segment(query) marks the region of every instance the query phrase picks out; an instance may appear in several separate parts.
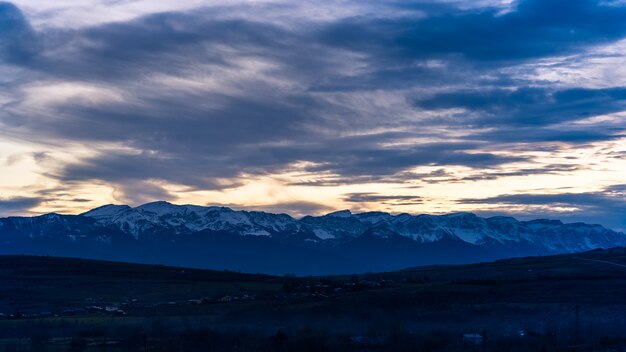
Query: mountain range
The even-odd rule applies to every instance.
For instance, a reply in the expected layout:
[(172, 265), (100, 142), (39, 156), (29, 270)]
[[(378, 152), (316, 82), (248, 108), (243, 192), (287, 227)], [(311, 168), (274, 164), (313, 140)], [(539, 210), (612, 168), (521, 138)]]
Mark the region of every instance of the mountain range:
[(335, 212), (322, 216), (307, 216), (297, 219), (285, 214), (275, 214), (257, 211), (238, 211), (225, 207), (208, 207), (193, 205), (178, 205), (160, 201), (133, 207), (122, 205), (106, 205), (79, 215), (48, 214), (34, 217), (10, 217), (0, 219), (0, 254), (34, 254), (101, 259), (278, 274), (332, 274), (395, 270), (418, 265), (470, 263), (519, 256), (571, 253), (626, 245), (626, 235), (597, 225), (541, 219), (529, 221), (519, 221), (514, 218), (501, 216), (484, 218), (471, 213), (457, 213), (442, 215), (418, 215), (371, 212), (354, 214), (347, 210)]

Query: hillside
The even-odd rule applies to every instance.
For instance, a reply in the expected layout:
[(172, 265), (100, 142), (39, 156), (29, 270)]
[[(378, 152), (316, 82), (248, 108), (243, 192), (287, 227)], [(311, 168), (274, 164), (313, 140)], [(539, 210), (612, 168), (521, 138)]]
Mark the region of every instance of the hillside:
[[(156, 325), (174, 332), (187, 329), (234, 334), (244, 331), (260, 338), (283, 331), (294, 338), (304, 331), (341, 336), (389, 336), (401, 332), (414, 339), (443, 335), (461, 346), (463, 333), (488, 334), (493, 344), (526, 343), (536, 346), (563, 346), (578, 343), (619, 343), (626, 333), (626, 249), (616, 248), (571, 255), (521, 258), (471, 265), (423, 267), (387, 273), (309, 278), (279, 277), (73, 259), (15, 256), (0, 257), (0, 311), (5, 314), (0, 327), (21, 326), (25, 338), (38, 326), (45, 326), (65, 337), (95, 328), (102, 334), (126, 336), (118, 329), (138, 329), (152, 335)], [(3, 329), (3, 338), (9, 338), (17, 330)]]

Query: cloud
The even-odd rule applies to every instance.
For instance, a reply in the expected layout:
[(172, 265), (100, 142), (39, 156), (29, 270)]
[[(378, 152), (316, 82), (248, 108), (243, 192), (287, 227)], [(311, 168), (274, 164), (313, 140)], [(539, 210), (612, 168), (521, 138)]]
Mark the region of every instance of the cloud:
[(620, 139), (625, 137), (623, 129), (616, 128), (607, 124), (597, 125), (569, 126), (559, 125), (542, 127), (532, 126), (526, 126), (504, 127), (482, 132), (473, 133), (470, 138), (475, 140), (499, 143), (507, 143), (511, 142), (524, 143), (561, 142), (572, 144), (586, 144), (596, 142), (608, 141)]
[[(319, 84), (320, 78), (332, 80), (342, 76), (351, 65), (341, 62), (353, 58), (349, 51), (368, 54), (367, 67), (389, 76), (378, 58), (377, 38), (386, 33), (396, 38), (385, 43), (385, 51), (408, 50), (414, 45), (429, 55), (440, 57), (442, 51), (435, 46), (418, 44), (435, 32), (444, 38), (462, 29), (479, 31), (478, 23), (504, 27), (510, 30), (522, 18), (537, 22), (540, 31), (552, 26), (575, 27), (574, 21), (560, 19), (549, 26), (535, 17), (543, 15), (538, 3), (529, 1), (519, 4), (515, 11), (499, 16), (492, 7), (482, 10), (459, 10), (450, 5), (430, 6), (415, 4), (415, 11), (431, 11), (433, 15), (410, 17), (369, 29), (373, 34), (356, 27), (333, 39), (325, 35), (345, 26), (358, 26), (349, 20), (333, 23), (314, 23), (310, 31), (293, 30), (266, 21), (215, 17), (209, 10), (159, 13), (128, 21), (57, 33), (46, 41), (46, 51), (25, 65), (43, 75), (37, 80), (48, 83), (52, 92), (57, 81), (87, 82), (101, 91), (115, 90), (120, 99), (93, 100), (94, 91), (88, 100), (62, 100), (33, 109), (38, 101), (11, 105), (2, 121), (7, 125), (30, 129), (58, 140), (123, 144), (130, 149), (123, 152), (104, 150), (78, 163), (69, 164), (57, 174), (61, 180), (97, 179), (114, 182), (152, 178), (204, 188), (218, 188), (215, 177), (235, 178), (242, 173), (269, 173), (284, 170), (300, 160), (315, 164), (306, 171), (335, 173), (341, 176), (390, 176), (419, 165), (460, 165), (482, 167), (525, 160), (522, 156), (505, 156), (483, 151), (474, 143), (419, 143), (397, 147), (382, 146), (388, 139), (382, 134), (370, 136), (371, 142), (340, 136), (347, 129), (365, 130), (383, 125), (404, 125), (403, 121), (366, 119), (309, 90)], [(520, 88), (511, 92), (503, 90), (446, 93), (420, 102), (422, 108), (435, 109), (457, 107), (476, 108), (504, 124), (527, 123), (544, 124), (569, 117), (572, 113), (585, 116), (617, 110), (623, 91), (617, 89), (599, 92), (570, 90), (552, 93), (540, 89)], [(593, 11), (599, 22), (611, 23), (612, 19), (601, 5), (595, 6), (586, 1), (565, 14), (573, 19), (584, 9)], [(450, 66), (425, 63), (413, 67), (436, 80), (451, 70)], [(604, 33), (596, 24), (581, 23), (592, 33)], [(415, 35), (416, 43), (409, 44), (398, 36)], [(401, 65), (396, 78), (410, 82)], [(578, 138), (612, 138), (604, 133)], [(476, 123), (471, 118), (463, 117), (463, 124)], [(460, 51), (473, 47), (458, 42)], [(374, 80), (377, 87), (387, 87), (382, 81)], [(337, 47), (344, 36), (349, 42)], [(478, 137), (492, 142), (485, 133)], [(498, 115), (502, 111), (508, 111), (505, 117)], [(390, 82), (389, 87), (403, 84)]]
[(519, 213), (528, 217), (542, 217), (551, 216), (563, 219), (570, 219), (595, 223), (601, 223), (607, 226), (623, 231), (626, 227), (626, 220), (623, 215), (626, 211), (626, 185), (621, 184), (609, 186), (602, 190), (597, 192), (548, 194), (505, 194), (494, 197), (459, 199), (459, 204), (486, 204), (502, 206), (503, 211), (509, 209), (509, 213)]
[(343, 199), (345, 202), (356, 203), (378, 203), (388, 205), (412, 205), (419, 204), (423, 203), (423, 199), (419, 196), (405, 195), (383, 195), (378, 193), (372, 192), (358, 192), (356, 193), (349, 193), (344, 195)]
[(503, 14), (501, 8), (489, 7), (478, 9), (461, 10), (447, 4), (425, 6), (420, 2), (413, 2), (413, 10), (424, 10), (433, 15), (424, 18), (420, 16), (408, 17), (404, 19), (356, 18), (351, 21), (343, 21), (321, 33), (324, 39), (338, 46), (369, 52), (377, 48), (379, 55), (418, 59), (455, 55), (461, 55), (471, 60), (495, 64), (513, 61), (568, 54), (585, 47), (618, 40), (626, 34), (626, 8), (615, 3), (592, 0), (569, 1), (565, 0), (526, 0), (517, 2), (513, 9)]
[(35, 53), (37, 42), (36, 35), (28, 23), (19, 9), (11, 3), (4, 2), (0, 2), (0, 59), (6, 62), (23, 64), (30, 61), (31, 58)]
[(409, 179), (419, 180), (428, 184), (455, 183), (460, 183), (489, 180), (497, 180), (502, 178), (515, 177), (530, 177), (538, 175), (566, 175), (576, 171), (583, 170), (583, 166), (575, 164), (547, 164), (540, 167), (532, 168), (526, 168), (515, 166), (509, 168), (502, 166), (489, 169), (473, 170), (464, 172), (460, 174), (448, 172), (443, 169), (436, 170), (428, 173), (407, 173), (403, 176)]
[(423, 165), (462, 165), (474, 167), (480, 167), (491, 166), (527, 160), (523, 157), (507, 156), (500, 156), (490, 153), (479, 152), (469, 153), (457, 150), (457, 148), (463, 150), (461, 145), (455, 144), (436, 143), (418, 145), (411, 148), (405, 148), (355, 149), (337, 152), (333, 155), (321, 159), (319, 165), (308, 167), (306, 171), (313, 172), (329, 171), (345, 176), (373, 175), (378, 176), (392, 176), (412, 167)]
[(166, 190), (163, 185), (148, 179), (149, 180), (135, 180), (131, 179), (124, 182), (116, 183), (113, 195), (114, 198), (122, 203), (136, 206), (157, 200), (172, 200), (176, 198)]
[[(35, 32), (16, 6), (0, 2), (0, 133), (12, 140), (42, 144), (45, 150), (79, 145), (81, 150), (64, 159), (51, 157), (37, 172), (62, 184), (105, 184), (115, 189), (115, 196), (132, 204), (178, 197), (171, 189), (208, 190), (235, 188), (256, 177), (289, 173), (305, 174), (302, 183), (291, 179), (284, 186), (336, 187), (364, 183), (404, 183), (427, 187), (429, 183), (462, 182), (539, 174), (566, 175), (584, 170), (583, 165), (566, 165), (562, 151), (624, 139), (623, 123), (601, 121), (583, 125), (578, 122), (602, 115), (621, 112), (625, 108), (626, 88), (617, 86), (598, 89), (529, 78), (528, 73), (556, 57), (592, 52), (599, 46), (614, 43), (626, 36), (626, 7), (607, 1), (524, 0), (505, 6), (496, 1), (466, 2), (393, 1), (373, 2), (336, 1), (321, 10), (308, 3), (299, 5), (280, 0), (252, 5), (238, 1), (223, 7), (213, 2), (198, 2), (198, 8), (165, 6), (166, 12), (149, 12), (150, 4), (142, 3), (139, 17), (128, 16), (65, 28), (53, 19), (50, 26), (43, 25), (47, 16), (72, 13), (72, 5), (55, 6), (55, 12), (37, 11)], [(395, 202), (385, 194), (373, 192), (347, 198)], [(435, 175), (413, 171), (421, 166), (445, 171)], [(546, 161), (535, 156), (540, 151), (552, 151), (555, 159)], [(613, 151), (614, 160), (624, 160), (620, 151)], [(462, 167), (462, 176), (450, 171)]]
[(44, 200), (38, 198), (22, 197), (13, 197), (9, 198), (0, 198), (0, 216), (16, 215), (20, 215), (29, 212), (32, 208), (36, 207), (41, 204)]
[[(465, 119), (478, 124), (507, 125), (547, 125), (567, 121), (572, 121), (626, 110), (626, 88), (594, 89), (587, 89), (577, 88), (553, 91), (545, 88), (520, 87), (512, 90), (506, 89), (489, 90), (479, 89), (438, 94), (433, 97), (415, 102), (418, 106), (428, 109), (439, 109), (462, 108), (476, 115), (467, 119), (467, 114), (463, 114)], [(584, 134), (580, 133), (569, 136), (569, 140), (584, 139), (592, 137), (588, 134)]]

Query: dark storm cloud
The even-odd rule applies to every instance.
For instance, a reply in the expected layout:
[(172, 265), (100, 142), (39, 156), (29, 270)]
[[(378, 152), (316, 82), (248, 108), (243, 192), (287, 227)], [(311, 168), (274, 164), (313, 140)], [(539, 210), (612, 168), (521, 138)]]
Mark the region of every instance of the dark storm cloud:
[(458, 180), (460, 181), (493, 180), (506, 177), (527, 176), (542, 174), (542, 175), (553, 174), (564, 174), (583, 169), (583, 168), (577, 165), (546, 165), (545, 167), (537, 168), (523, 168), (512, 171), (507, 171), (485, 172), (463, 177)]
[(592, 0), (525, 0), (516, 2), (513, 10), (502, 14), (502, 8), (489, 8), (462, 10), (446, 5), (425, 7), (419, 2), (413, 4), (413, 9), (430, 11), (432, 15), (422, 19), (409, 17), (404, 19), (356, 18), (351, 21), (343, 21), (320, 32), (323, 39), (335, 45), (370, 52), (405, 58), (437, 58), (448, 55), (461, 55), (470, 59), (490, 63), (530, 59), (571, 53), (583, 47), (618, 40), (626, 34), (626, 9), (615, 2)]
[(423, 202), (422, 198), (418, 196), (404, 195), (384, 195), (373, 192), (359, 192), (357, 193), (353, 193), (345, 194), (343, 198), (344, 201), (354, 203), (361, 203), (372, 202), (391, 205), (407, 205), (422, 204)]
[(522, 156), (505, 156), (479, 151), (484, 145), (480, 143), (443, 142), (437, 143), (420, 143), (407, 145), (387, 146), (393, 136), (407, 136), (407, 134), (390, 134), (382, 133), (355, 137), (327, 138), (308, 143), (291, 145), (287, 147), (273, 147), (259, 148), (255, 151), (250, 153), (251, 159), (247, 161), (252, 165), (256, 161), (273, 160), (275, 164), (279, 165), (289, 160), (306, 160), (316, 164), (305, 167), (305, 170), (314, 173), (329, 172), (344, 176), (357, 178), (362, 176), (376, 178), (380, 181), (384, 181), (385, 177), (396, 175), (407, 168), (419, 165), (460, 165), (474, 167), (483, 167), (523, 161), (528, 159)]
[(19, 9), (10, 3), (4, 2), (0, 2), (0, 60), (12, 63), (16, 63), (23, 64), (29, 62), (32, 56), (34, 55), (38, 45), (35, 34)]
[(380, 176), (389, 175), (394, 175), (403, 170), (420, 165), (460, 165), (474, 167), (483, 167), (528, 160), (524, 157), (500, 156), (489, 153), (467, 153), (456, 150), (456, 148), (463, 149), (462, 145), (454, 144), (438, 143), (434, 144), (424, 144), (411, 148), (399, 148), (357, 149), (334, 153), (320, 160), (320, 165), (308, 167), (307, 171), (316, 172), (330, 170), (342, 175), (376, 175)]
[(479, 132), (471, 135), (471, 139), (483, 141), (502, 143), (507, 143), (513, 141), (520, 143), (561, 142), (577, 144), (582, 144), (601, 141), (608, 141), (625, 137), (624, 131), (614, 126), (564, 126), (548, 126), (543, 128), (539, 128), (535, 126), (527, 126), (503, 127), (485, 132)]
[(188, 152), (205, 153), (213, 152), (222, 147), (221, 152), (228, 152), (229, 148), (263, 142), (281, 141), (299, 133), (305, 138), (309, 138), (313, 132), (306, 132), (307, 124), (321, 122), (320, 118), (314, 115), (312, 110), (317, 104), (309, 98), (285, 95), (277, 96), (258, 92), (258, 95), (241, 98), (209, 93), (201, 95), (169, 96), (165, 93), (154, 96), (136, 96), (134, 101), (93, 106), (87, 106), (77, 103), (58, 106), (58, 110), (68, 115), (68, 124), (60, 124), (56, 121), (41, 121), (44, 126), (61, 137), (78, 140), (109, 141), (128, 141), (131, 145), (147, 150), (163, 148), (164, 153), (184, 153)]
[(604, 2), (593, 0), (528, 0), (518, 2), (515, 10), (503, 15), (497, 15), (493, 12), (472, 13), (459, 16), (446, 16), (425, 21), (406, 37), (405, 43), (414, 45), (416, 52), (459, 53), (478, 60), (493, 61), (515, 59), (525, 59), (570, 53), (583, 45), (596, 44), (619, 39), (626, 34), (626, 8), (609, 6), (609, 2)]
[[(387, 178), (397, 181), (403, 177), (399, 175), (403, 170), (418, 165), (461, 165), (475, 167), (489, 167), (512, 162), (527, 161), (525, 157), (503, 156), (481, 152), (469, 153), (457, 151), (474, 148), (479, 149), (481, 144), (437, 143), (423, 144), (411, 148), (383, 147), (378, 145), (380, 141), (385, 141), (387, 137), (374, 135), (366, 139), (353, 138), (343, 139), (325, 139), (300, 144), (294, 141), (284, 146), (237, 146), (215, 153), (208, 149), (203, 153), (204, 149), (179, 152), (175, 154), (155, 153), (132, 154), (109, 152), (105, 155), (66, 166), (57, 177), (66, 181), (77, 181), (83, 179), (103, 179), (122, 184), (134, 179), (155, 178), (184, 184), (201, 189), (217, 189), (238, 186), (237, 182), (231, 183), (217, 183), (214, 178), (232, 178), (242, 171), (261, 174), (274, 171), (283, 171), (286, 165), (295, 160), (305, 160), (316, 164), (305, 167), (306, 171), (316, 173), (328, 172), (341, 175), (347, 183), (368, 182), (385, 182)], [(232, 164), (236, 159), (240, 164)], [(187, 156), (181, 159), (181, 155)]]
[(273, 23), (264, 23), (262, 18), (254, 19), (224, 19), (212, 10), (199, 9), (193, 13), (171, 12), (150, 15), (126, 22), (107, 24), (76, 31), (56, 31), (45, 36), (48, 53), (39, 55), (35, 61), (28, 63), (29, 67), (59, 78), (119, 83), (135, 78), (140, 78), (157, 73), (188, 75), (190, 70), (194, 71), (196, 65), (211, 65), (209, 72), (223, 68), (237, 68), (236, 59), (260, 57), (279, 64), (277, 75), (304, 79), (317, 77), (337, 71), (331, 67), (336, 57), (333, 53), (323, 56), (318, 55), (324, 43), (314, 42), (310, 34), (284, 28)]
[[(206, 8), (186, 13), (165, 13), (84, 29), (34, 32), (15, 6), (0, 2), (0, 54), (3, 60), (26, 70), (21, 80), (36, 82), (70, 82), (114, 90), (121, 98), (100, 103), (97, 99), (67, 99), (44, 107), (34, 106), (20, 87), (8, 87), (17, 99), (1, 109), (0, 122), (21, 138), (94, 145), (94, 155), (48, 173), (61, 181), (99, 180), (114, 184), (120, 196), (137, 203), (148, 197), (172, 198), (156, 181), (178, 183), (197, 189), (217, 189), (239, 185), (238, 177), (243, 174), (266, 174), (287, 170), (296, 162), (308, 162), (305, 171), (334, 176), (308, 185), (408, 181), (407, 170), (414, 167), (460, 165), (476, 169), (493, 168), (520, 161), (533, 162), (527, 156), (493, 153), (492, 143), (547, 142), (585, 143), (617, 138), (621, 130), (607, 127), (580, 129), (553, 125), (624, 109), (625, 88), (599, 89), (536, 87), (497, 70), (508, 65), (531, 64), (537, 58), (568, 54), (622, 38), (626, 33), (626, 8), (600, 1), (528, 0), (518, 3), (506, 14), (495, 8), (462, 9), (435, 3), (368, 3), (376, 11), (377, 6), (414, 11), (405, 17), (363, 16), (327, 22), (309, 22), (297, 27), (269, 21), (250, 12), (240, 18), (224, 18)], [(362, 106), (370, 100), (357, 95), (374, 90), (405, 95), (398, 89), (446, 88), (417, 98), (413, 91), (406, 97), (408, 108), (404, 115), (379, 111), (377, 106)], [(469, 113), (449, 117), (437, 115), (439, 109), (464, 108)], [(462, 129), (479, 124), (493, 127), (490, 131), (473, 132)], [(339, 101), (344, 95), (356, 97), (353, 106)], [(461, 139), (453, 139), (443, 131), (465, 132)], [(131, 151), (98, 147), (109, 144), (122, 145)], [(201, 78), (210, 76), (216, 88), (210, 90)], [(403, 130), (391, 133), (370, 133), (382, 129)], [(429, 117), (404, 117), (429, 112)], [(412, 138), (429, 142), (404, 141)]]
[(154, 201), (155, 199), (164, 200), (173, 200), (176, 198), (171, 194), (162, 186), (145, 180), (137, 180), (130, 178), (122, 182), (118, 182), (115, 188), (114, 195), (116, 199), (126, 204), (131, 204), (136, 205), (143, 204)]
[[(126, 184), (133, 183), (138, 180), (163, 180), (187, 185), (199, 189), (219, 189), (231, 187), (237, 183), (222, 184), (215, 182), (216, 177), (233, 177), (241, 170), (230, 168), (228, 162), (220, 163), (219, 157), (203, 156), (190, 153), (187, 159), (179, 160), (185, 154), (169, 155), (144, 153), (140, 154), (131, 154), (110, 152), (105, 155), (99, 156), (77, 163), (67, 164), (59, 173), (51, 175), (66, 182), (77, 182), (83, 180), (107, 180), (119, 185), (132, 193), (133, 189), (138, 190), (133, 186), (126, 186)], [(153, 198), (156, 199), (171, 199), (171, 195), (164, 198)], [(166, 191), (156, 192), (163, 196)]]
[[(448, 171), (444, 168), (437, 169), (429, 172), (422, 172), (404, 171), (392, 175), (360, 177), (358, 176), (347, 178), (319, 175), (316, 179), (292, 183), (294, 185), (328, 187), (358, 183), (370, 183), (374, 182), (381, 183), (413, 183), (406, 188), (420, 188), (413, 182), (422, 182), (427, 184), (450, 183), (463, 183), (469, 181), (496, 180), (501, 178), (556, 174), (560, 174), (564, 175), (575, 171), (584, 170), (585, 166), (574, 164), (550, 164), (532, 168), (522, 168), (515, 166), (507, 167), (507, 165), (486, 165), (481, 168), (477, 168), (459, 173)], [(344, 201), (349, 201), (350, 198), (344, 198)]]
[(13, 197), (11, 198), (0, 198), (0, 217), (4, 216), (20, 214), (27, 212), (31, 209), (41, 204), (43, 201), (42, 199), (29, 197)]
[(536, 175), (565, 174), (584, 169), (584, 167), (576, 164), (548, 164), (541, 167), (531, 168), (519, 168), (507, 169), (504, 167), (497, 168), (476, 170), (464, 173), (460, 175), (447, 172), (442, 169), (427, 173), (407, 173), (403, 175), (406, 179), (419, 180), (429, 184), (444, 183), (460, 183), (469, 181), (495, 180), (500, 178), (513, 177), (532, 176)]
[(586, 206), (612, 208), (617, 206), (624, 207), (626, 201), (624, 198), (614, 197), (608, 197), (604, 191), (599, 193), (573, 193), (551, 194), (518, 194), (502, 195), (488, 198), (460, 199), (464, 203), (493, 203), (516, 204), (540, 205), (575, 206)]
[[(426, 109), (438, 109), (463, 108), (476, 113), (475, 117), (470, 119), (477, 123), (512, 125), (544, 125), (579, 119), (621, 111), (626, 109), (626, 88), (596, 89), (570, 89), (554, 91), (542, 88), (530, 88), (524, 87), (511, 90), (500, 89), (494, 90), (482, 90), (478, 89), (439, 94), (434, 97), (415, 102), (419, 106)], [(575, 134), (570, 136), (569, 140), (586, 139), (590, 137), (583, 134)]]
[[(421, 2), (386, 3), (399, 9), (415, 11), (414, 15), (398, 18), (370, 17), (362, 16), (344, 20), (319, 29), (317, 40), (341, 48), (347, 48), (368, 56), (370, 66), (357, 77), (351, 76), (336, 80), (327, 79), (320, 82), (316, 89), (329, 90), (396, 88), (419, 85), (445, 85), (463, 83), (517, 86), (521, 83), (499, 73), (494, 69), (547, 57), (577, 53), (591, 46), (616, 41), (626, 36), (626, 7), (612, 1), (586, 0), (521, 0), (514, 3), (510, 12), (502, 13), (502, 7), (471, 8), (463, 10), (448, 4)], [(438, 65), (433, 66), (433, 59)]]

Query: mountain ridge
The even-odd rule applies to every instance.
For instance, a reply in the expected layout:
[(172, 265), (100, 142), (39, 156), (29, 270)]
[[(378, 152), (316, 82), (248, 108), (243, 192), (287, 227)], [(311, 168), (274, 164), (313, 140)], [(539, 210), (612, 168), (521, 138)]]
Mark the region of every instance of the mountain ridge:
[(522, 221), (506, 216), (483, 217), (466, 212), (437, 215), (404, 213), (395, 215), (383, 212), (353, 213), (346, 209), (324, 215), (295, 218), (289, 215), (258, 211), (237, 210), (219, 206), (178, 205), (159, 200), (135, 207), (108, 204), (77, 215), (46, 214), (41, 216), (0, 218), (0, 254), (59, 254), (100, 259), (113, 259), (214, 268), (241, 269), (272, 273), (322, 274), (390, 270), (424, 264), (457, 264), (520, 256), (571, 253), (603, 248), (626, 246), (626, 235), (596, 224), (564, 223), (559, 220), (541, 219)]

